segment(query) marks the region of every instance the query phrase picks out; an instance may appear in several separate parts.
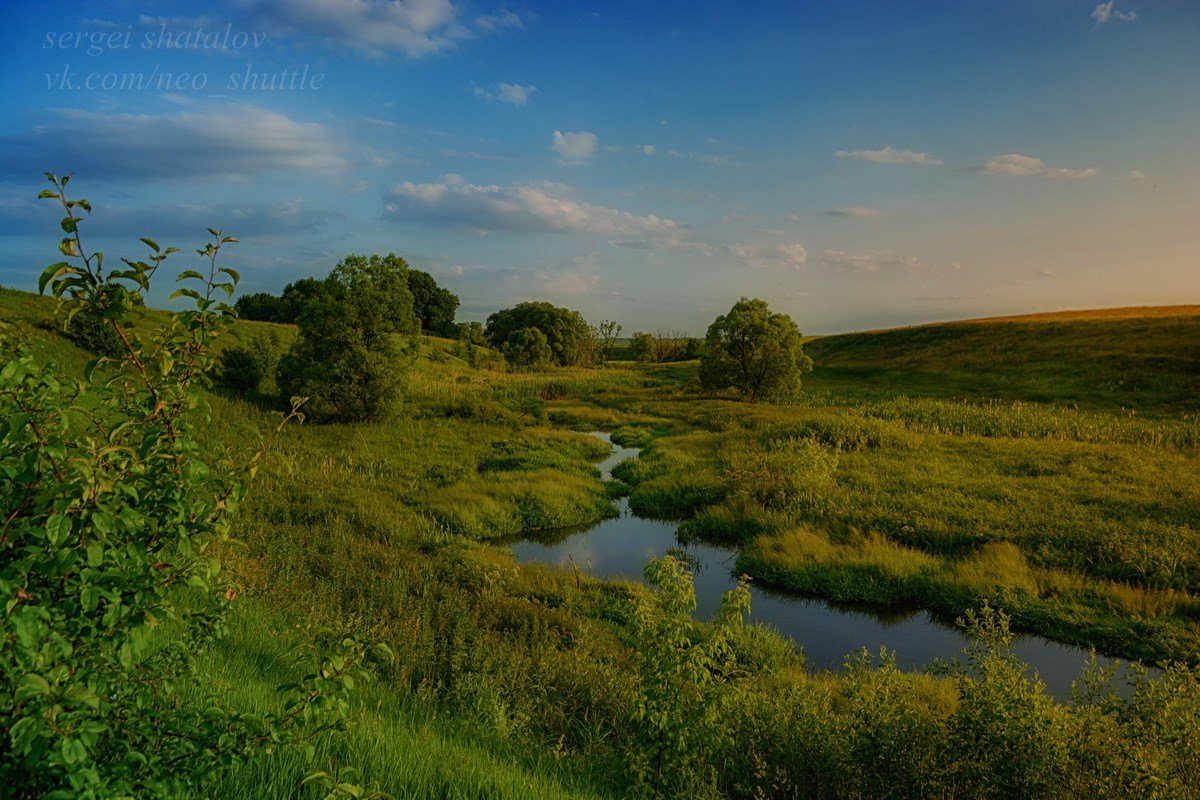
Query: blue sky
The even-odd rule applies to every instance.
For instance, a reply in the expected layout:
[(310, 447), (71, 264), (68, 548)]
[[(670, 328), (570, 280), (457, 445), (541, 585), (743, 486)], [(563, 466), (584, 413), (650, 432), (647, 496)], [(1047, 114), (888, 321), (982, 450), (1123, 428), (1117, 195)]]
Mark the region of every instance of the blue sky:
[(230, 264), (242, 268), (245, 291), (277, 291), (296, 277), (325, 274), (347, 252), (398, 252), (461, 295), (465, 320), (524, 299), (547, 299), (638, 330), (671, 327), (697, 332), (741, 295), (762, 296), (810, 333), (1037, 310), (1200, 301), (1200, 4), (1190, 0), (1022, 0), (1018, 2), (502, 3), (438, 0), (238, 0), (207, 4), (110, 0), (10, 9), (3, 31), (0, 140), (0, 284), (29, 288), (57, 252), (57, 214), (34, 200), (44, 169), (70, 173), (96, 209), (84, 242), (114, 256), (137, 254), (142, 234), (192, 249), (210, 225), (240, 236)]

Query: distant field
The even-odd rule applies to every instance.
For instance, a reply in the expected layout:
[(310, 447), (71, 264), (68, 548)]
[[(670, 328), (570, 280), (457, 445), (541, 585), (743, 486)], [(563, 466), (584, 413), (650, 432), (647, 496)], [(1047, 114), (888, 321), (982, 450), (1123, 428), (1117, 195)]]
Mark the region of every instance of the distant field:
[(1074, 403), (1100, 407), (1124, 406), (1145, 411), (1193, 411), (1200, 408), (1200, 305), (1064, 312), (936, 324), (817, 338), (805, 347), (818, 366), (809, 386), (832, 390), (902, 391), (914, 395), (944, 397), (986, 397)]

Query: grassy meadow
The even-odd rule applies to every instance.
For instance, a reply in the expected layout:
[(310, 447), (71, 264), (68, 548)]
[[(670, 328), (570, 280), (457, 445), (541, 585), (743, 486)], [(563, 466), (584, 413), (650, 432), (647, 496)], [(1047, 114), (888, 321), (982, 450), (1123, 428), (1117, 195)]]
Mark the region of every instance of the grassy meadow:
[[(236, 597), (232, 633), (205, 658), (205, 675), (237, 709), (271, 705), (274, 686), (289, 679), (289, 648), (349, 629), (371, 632), (389, 643), (397, 659), (373, 664), (379, 680), (357, 690), (350, 730), (317, 743), (317, 768), (356, 767), (363, 781), (399, 798), (799, 797), (832, 798), (1200, 797), (1200, 487), (1200, 307), (1170, 310), (988, 321), (821, 338), (806, 345), (817, 366), (794, 403), (754, 405), (697, 391), (695, 363), (511, 372), (493, 355), (468, 366), (448, 340), (424, 338), (401, 405), (383, 423), (290, 426), (269, 452), (236, 526), (240, 545), (221, 555)], [(636, 622), (647, 587), (532, 565), (519, 567), (498, 540), (526, 531), (584, 525), (612, 515), (614, 485), (644, 515), (681, 520), (683, 535), (738, 545), (738, 568), (757, 581), (837, 600), (916, 603), (954, 617), (987, 604), (1010, 614), (1014, 627), (1121, 656), (1176, 663), (1119, 697), (1106, 677), (1092, 671), (1072, 703), (1055, 703), (1007, 653), (992, 621), (981, 622), (972, 677), (952, 667), (939, 676), (902, 673), (883, 655), (851, 654), (844, 674), (809, 674), (801, 652), (766, 629), (748, 625), (734, 630), (694, 761), (670, 790), (648, 789), (625, 766), (649, 734), (635, 712), (654, 689), (639, 654), (654, 646)], [(201, 439), (213, 453), (248, 451), (276, 417), (270, 401), (214, 394)], [(297, 783), (313, 766), (289, 755), (239, 768), (217, 788), (221, 798), (320, 797)], [(52, 302), (0, 289), (0, 318), (15, 323), (67, 371), (80, 370), (87, 357), (48, 326)], [(613, 486), (603, 485), (594, 466), (608, 448), (583, 432), (598, 428), (646, 452), (617, 468)], [(239, 322), (232, 338), (272, 337), (283, 346), (296, 334), (290, 326)]]

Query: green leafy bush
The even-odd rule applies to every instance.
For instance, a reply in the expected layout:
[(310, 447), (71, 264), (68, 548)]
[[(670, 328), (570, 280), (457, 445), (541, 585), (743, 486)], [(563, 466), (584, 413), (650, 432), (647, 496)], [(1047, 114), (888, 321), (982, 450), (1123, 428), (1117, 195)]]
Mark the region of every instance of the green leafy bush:
[(219, 383), (239, 395), (249, 395), (259, 391), (263, 383), (274, 371), (278, 363), (277, 344), (273, 337), (259, 335), (253, 338), (249, 345), (235, 345), (227, 348), (220, 354), (217, 375)]
[(220, 250), (236, 240), (210, 228), (213, 240), (198, 252), (208, 273), (185, 270), (176, 293), (195, 304), (158, 330), (135, 330), (128, 315), (163, 261), (177, 250), (143, 239), (151, 251), (148, 261), (123, 260), (127, 268), (102, 272), (103, 254), (84, 252), (78, 230), (89, 201), (66, 199), (67, 177), (48, 176), (54, 188), (40, 194), (63, 207), (61, 252), (67, 259), (45, 269), (38, 286), (51, 289), (65, 314), (92, 313), (112, 329), (124, 347), (123, 355), (92, 360), (80, 381), (65, 379), (7, 331), (0, 339), (5, 359), (0, 378), (0, 507), (5, 509), (0, 536), (0, 600), (6, 608), (0, 633), (0, 719), (4, 719), (0, 783), (19, 798), (196, 797), (229, 766), (264, 757), (343, 724), (346, 698), (367, 648), (348, 639), (341, 654), (327, 658), (314, 651), (313, 671), (281, 696), (281, 714), (231, 713), (197, 678), (198, 657), (223, 633), (226, 612), (237, 593), (223, 581), (218, 555), (263, 451), (235, 463), (208, 463), (192, 431), (193, 418), (208, 412), (200, 391), (212, 365), (211, 344), (233, 320), (233, 310), (218, 297), (231, 294), (240, 276), (216, 264)]

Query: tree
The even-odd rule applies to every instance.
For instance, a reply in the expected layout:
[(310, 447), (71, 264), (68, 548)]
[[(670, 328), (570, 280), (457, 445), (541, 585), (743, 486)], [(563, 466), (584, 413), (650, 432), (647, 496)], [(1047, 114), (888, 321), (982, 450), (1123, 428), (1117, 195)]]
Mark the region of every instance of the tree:
[(638, 362), (647, 363), (653, 362), (656, 357), (656, 345), (654, 335), (648, 332), (638, 331), (633, 334), (630, 341), (630, 353), (632, 358)]
[(455, 328), (455, 332), (456, 338), (476, 346), (486, 347), (488, 343), (482, 323), (473, 321), (471, 322), (456, 323)]
[(658, 328), (654, 334), (655, 359), (660, 363), (681, 360), (688, 340), (686, 332), (672, 328)]
[(280, 298), (277, 322), (295, 324), (309, 302), (320, 295), (324, 286), (324, 280), (313, 277), (307, 277), (286, 285)]
[(246, 320), (270, 322), (282, 322), (281, 316), (283, 311), (281, 298), (266, 292), (259, 292), (241, 296), (235, 303), (234, 307), (240, 319)]
[(617, 339), (621, 336), (622, 326), (615, 321), (603, 320), (597, 328), (598, 349), (598, 357), (600, 365), (607, 365), (611, 358), (615, 348)]
[(799, 390), (801, 375), (812, 370), (812, 360), (803, 353), (801, 333), (790, 317), (782, 313), (772, 313), (766, 301), (742, 297), (732, 308), (729, 313), (718, 317), (708, 329), (700, 361), (700, 379), (702, 387), (708, 390), (736, 388), (752, 402), (760, 398), (782, 396)]
[(423, 332), (449, 337), (454, 335), (454, 317), (459, 304), (459, 298), (448, 290), (438, 285), (434, 278), (427, 273), (409, 268), (407, 278), (408, 285), (413, 298), (413, 306)]
[(284, 397), (309, 397), (309, 412), (323, 418), (350, 421), (379, 419), (398, 395), (405, 366), (405, 355), (392, 340), (395, 333), (415, 333), (417, 325), (407, 286), (404, 262), (394, 256), (350, 256), (342, 260), (325, 280), (320, 293), (308, 301), (297, 322), (300, 337), (279, 362), (276, 381)]
[(537, 367), (546, 365), (551, 361), (552, 353), (546, 336), (537, 328), (524, 328), (513, 332), (503, 344), (503, 353), (506, 360), (510, 365), (520, 367)]
[(488, 317), (485, 333), (490, 343), (503, 351), (506, 341), (517, 331), (528, 328), (535, 328), (543, 334), (550, 350), (552, 363), (562, 366), (568, 366), (589, 363), (594, 356), (594, 346), (589, 325), (579, 312), (555, 306), (547, 302), (523, 302), (514, 307), (496, 312)]

